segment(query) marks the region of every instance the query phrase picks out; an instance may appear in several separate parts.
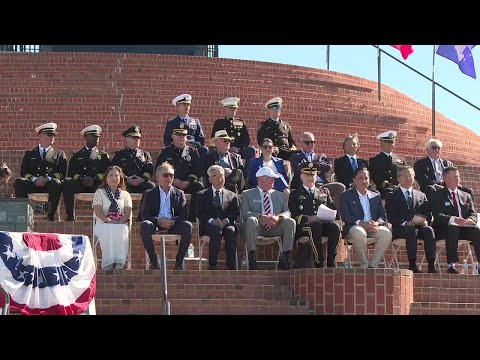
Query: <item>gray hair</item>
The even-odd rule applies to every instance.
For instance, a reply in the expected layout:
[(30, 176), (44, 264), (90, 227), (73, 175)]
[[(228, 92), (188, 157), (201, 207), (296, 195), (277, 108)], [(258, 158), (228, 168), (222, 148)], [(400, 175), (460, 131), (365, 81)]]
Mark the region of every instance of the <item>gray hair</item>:
[(443, 148), (443, 144), (440, 140), (431, 138), (432, 139), (429, 139), (426, 145), (427, 150), (428, 149), (431, 148), (432, 144), (434, 146), (440, 146), (438, 147)]
[(221, 172), (223, 175), (225, 172), (224, 168), (218, 165), (212, 165), (207, 171), (207, 175), (210, 177), (208, 178), (212, 177), (214, 172), (217, 171)]
[(303, 137), (301, 138), (305, 137), (309, 136), (307, 137), (314, 139), (315, 137), (313, 133), (309, 132), (303, 132), (301, 137)]
[(168, 162), (164, 162), (156, 168), (156, 174), (159, 174), (163, 172), (168, 170), (172, 170), (174, 173), (174, 167)]

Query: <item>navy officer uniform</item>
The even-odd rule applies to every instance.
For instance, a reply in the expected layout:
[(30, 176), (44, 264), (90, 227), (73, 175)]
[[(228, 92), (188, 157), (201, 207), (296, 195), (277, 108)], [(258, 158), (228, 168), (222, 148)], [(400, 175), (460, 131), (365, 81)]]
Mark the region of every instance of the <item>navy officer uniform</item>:
[[(182, 147), (176, 147), (174, 143), (172, 143), (161, 151), (156, 161), (156, 168), (165, 162), (167, 162), (172, 165), (175, 170), (175, 178), (181, 181), (186, 181), (190, 182), (189, 187), (183, 191), (192, 194), (188, 220), (192, 222), (196, 222), (196, 197), (198, 192), (204, 189), (204, 185), (201, 181), (201, 178), (204, 172), (203, 167), (203, 163), (196, 148), (185, 145)], [(174, 133), (180, 135), (187, 135), (187, 129), (181, 128), (172, 130)]]
[[(147, 152), (142, 150), (138, 146), (141, 136), (141, 128), (139, 126), (135, 126), (129, 128), (122, 133), (128, 143), (135, 140), (138, 141), (136, 147), (132, 145), (132, 147), (126, 146), (124, 149), (116, 151), (112, 159), (111, 164), (121, 167), (126, 178), (140, 178), (145, 181), (137, 186), (130, 184), (126, 180), (126, 188), (129, 193), (143, 193), (147, 190), (155, 188), (155, 184), (151, 181), (154, 169), (151, 155)], [(128, 138), (132, 138), (133, 140), (128, 140)]]
[(261, 146), (263, 139), (268, 138), (272, 140), (274, 145), (279, 149), (278, 157), (284, 160), (289, 160), (291, 155), (296, 151), (296, 144), (292, 134), (291, 126), (280, 118), (280, 114), (282, 109), (283, 100), (279, 97), (271, 98), (265, 105), (265, 108), (271, 113), (268, 119), (260, 123), (257, 133), (257, 141), (259, 146)]
[[(337, 210), (328, 189), (323, 186), (318, 188), (313, 184), (311, 189), (307, 188), (304, 184), (290, 193), (288, 205), (292, 218), (297, 222), (296, 233), (296, 239), (306, 235), (309, 239), (309, 243), (303, 244), (299, 244), (296, 262), (293, 268), (307, 268), (311, 260), (311, 254), (313, 250), (314, 267), (323, 267), (324, 260), (322, 244), (322, 235), (328, 236), (327, 251), (327, 267), (335, 267), (335, 263), (336, 253), (341, 231), (340, 225), (334, 221), (324, 221), (317, 217), (317, 221), (309, 221), (308, 216), (317, 216), (318, 206), (323, 205), (333, 210)], [(317, 176), (321, 169), (318, 163), (301, 163), (300, 168), (301, 173), (308, 176)], [(339, 219), (338, 212), (336, 218)]]
[(54, 138), (57, 134), (57, 124), (51, 122), (38, 127), (34, 130), (40, 135), (40, 144), (33, 149), (26, 151), (22, 160), (20, 172), (21, 178), (16, 179), (14, 184), (15, 194), (15, 198), (27, 198), (29, 193), (37, 193), (48, 192), (49, 196), (48, 200), (50, 205), (50, 210), (47, 216), (49, 221), (54, 221), (54, 215), (57, 209), (62, 190), (63, 180), (65, 179), (67, 168), (67, 160), (64, 151), (53, 148)]
[(190, 117), (189, 115), (190, 108), (192, 101), (192, 96), (189, 94), (183, 94), (176, 97), (172, 100), (172, 104), (177, 107), (179, 114), (174, 118), (167, 121), (164, 133), (164, 145), (169, 146), (172, 142), (172, 134), (174, 129), (183, 129), (187, 130), (187, 142), (191, 145), (197, 148), (202, 161), (204, 161), (208, 152), (208, 147), (205, 146), (205, 136), (199, 119)]
[(380, 192), (382, 198), (385, 198), (385, 195), (396, 190), (398, 184), (397, 173), (399, 168), (407, 165), (404, 158), (393, 153), (397, 136), (397, 132), (393, 131), (387, 131), (377, 135), (377, 139), (379, 139), (382, 151), (368, 161), (371, 177), (376, 186), (376, 190)]
[[(219, 102), (225, 107), (226, 115), (224, 118), (215, 120), (211, 133), (211, 137), (212, 139), (219, 130), (226, 130), (228, 136), (232, 137), (233, 139), (231, 151), (240, 154), (242, 159), (245, 159), (245, 169), (248, 169), (250, 159), (255, 158), (256, 154), (256, 148), (250, 145), (250, 138), (247, 126), (244, 120), (235, 116), (239, 106), (240, 98), (236, 97), (230, 97), (222, 100)], [(209, 169), (208, 165), (204, 168)]]
[(104, 173), (110, 165), (110, 158), (108, 153), (102, 150), (98, 149), (97, 145), (102, 131), (101, 127), (97, 125), (92, 125), (87, 127), (80, 132), (85, 138), (85, 146), (77, 152), (74, 152), (69, 162), (68, 171), (68, 175), (69, 179), (65, 180), (63, 193), (65, 206), (67, 215), (66, 221), (74, 221), (74, 196), (78, 193), (94, 193), (104, 178)]

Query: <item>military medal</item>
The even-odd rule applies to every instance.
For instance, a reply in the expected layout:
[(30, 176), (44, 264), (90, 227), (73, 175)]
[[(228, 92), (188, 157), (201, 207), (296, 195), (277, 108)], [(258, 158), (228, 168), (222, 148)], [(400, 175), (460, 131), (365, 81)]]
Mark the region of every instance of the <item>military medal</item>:
[(303, 210), (303, 205), (300, 205), (299, 208), (299, 210)]
[(181, 130), (182, 129), (186, 126), (182, 123), (180, 125)]
[(190, 155), (186, 155), (185, 159), (188, 161), (192, 160), (191, 159), (191, 156)]
[(241, 134), (240, 131), (239, 133), (238, 131), (237, 136), (239, 136), (240, 138)]

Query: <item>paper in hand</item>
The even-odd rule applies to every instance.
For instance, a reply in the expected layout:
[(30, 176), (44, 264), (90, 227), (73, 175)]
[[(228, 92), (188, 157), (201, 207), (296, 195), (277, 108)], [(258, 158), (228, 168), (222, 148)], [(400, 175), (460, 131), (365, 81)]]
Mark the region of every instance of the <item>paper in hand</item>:
[(414, 215), (414, 218), (412, 219), (412, 223), (417, 224), (423, 224), (426, 219), (426, 217), (419, 215)]
[(338, 210), (333, 210), (322, 204), (318, 207), (317, 214), (317, 216), (321, 219), (325, 221), (334, 221), (336, 217), (337, 211)]

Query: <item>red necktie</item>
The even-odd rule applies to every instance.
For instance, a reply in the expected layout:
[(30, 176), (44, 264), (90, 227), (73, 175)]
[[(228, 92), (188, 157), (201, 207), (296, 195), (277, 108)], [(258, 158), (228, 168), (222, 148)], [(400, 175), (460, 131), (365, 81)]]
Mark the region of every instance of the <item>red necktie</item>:
[(458, 204), (457, 201), (456, 192), (452, 192), (453, 203), (456, 210), (457, 215), (462, 218), (462, 216), (459, 210)]

